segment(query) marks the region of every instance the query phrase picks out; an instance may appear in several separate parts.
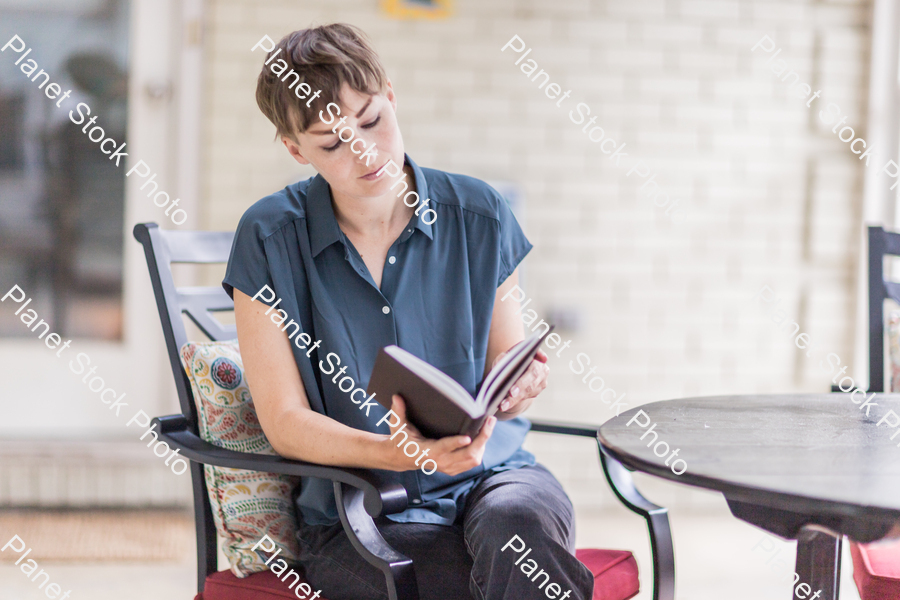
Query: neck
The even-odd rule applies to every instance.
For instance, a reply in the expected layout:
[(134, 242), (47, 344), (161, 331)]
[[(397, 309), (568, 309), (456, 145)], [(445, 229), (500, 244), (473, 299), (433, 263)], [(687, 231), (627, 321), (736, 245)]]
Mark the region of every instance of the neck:
[[(397, 198), (395, 190), (388, 190), (387, 194), (372, 198), (361, 198), (332, 193), (334, 213), (339, 227), (347, 234), (352, 236), (373, 237), (387, 236), (397, 229), (406, 226), (414, 212), (414, 207), (408, 207), (403, 203), (402, 198)], [(416, 189), (414, 173), (411, 166), (404, 165), (403, 173), (410, 192)]]

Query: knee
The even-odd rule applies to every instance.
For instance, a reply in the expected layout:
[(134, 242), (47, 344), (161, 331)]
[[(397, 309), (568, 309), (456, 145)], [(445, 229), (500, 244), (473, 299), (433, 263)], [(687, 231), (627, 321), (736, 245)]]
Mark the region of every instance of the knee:
[(489, 534), (492, 544), (505, 543), (515, 534), (535, 541), (550, 538), (568, 547), (569, 538), (574, 534), (574, 510), (568, 497), (564, 494), (554, 494), (548, 498), (546, 493), (537, 494), (530, 490), (526, 493), (521, 493), (501, 498), (494, 497), (483, 507), (485, 523), (490, 523)]

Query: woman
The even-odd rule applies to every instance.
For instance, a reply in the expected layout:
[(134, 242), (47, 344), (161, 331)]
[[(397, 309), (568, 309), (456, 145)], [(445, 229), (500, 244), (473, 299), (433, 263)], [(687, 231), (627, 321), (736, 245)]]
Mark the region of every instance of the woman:
[[(341, 23), (289, 33), (269, 52), (258, 81), (256, 101), (297, 163), (312, 165), (319, 174), (268, 196), (251, 207), (240, 221), (223, 286), (233, 296), (242, 358), (260, 422), (271, 444), (281, 456), (322, 464), (371, 469), (383, 480), (403, 484), (410, 498), (409, 510), (378, 521), (386, 542), (413, 560), (422, 599), (591, 598), (593, 577), (574, 557), (574, 517), (571, 503), (555, 478), (520, 447), (529, 423), (520, 416), (546, 386), (547, 356), (541, 351), (479, 435), (426, 439), (406, 420), (403, 399), (394, 395), (392, 409), (399, 419), (390, 432), (383, 407), (354, 400), (338, 380), (348, 377), (364, 388), (379, 348), (395, 343), (449, 374), (471, 393), (498, 358), (524, 337), (517, 302), (499, 301), (518, 281), (516, 267), (531, 247), (504, 200), (490, 186), (474, 178), (418, 167), (405, 153), (396, 118), (397, 98), (378, 58), (358, 29)], [(339, 522), (330, 482), (305, 477), (298, 493), (300, 562), (311, 584), (331, 600), (387, 597), (384, 576), (355, 553)], [(401, 426), (438, 467), (429, 476), (388, 437)], [(276, 292), (277, 311), (254, 298), (265, 285)], [(418, 210), (397, 198), (396, 188), (408, 199), (411, 190), (432, 213)], [(518, 543), (507, 545), (516, 536), (533, 550), (516, 566)], [(289, 334), (279, 325), (290, 317), (307, 336)], [(539, 566), (558, 587), (527, 577)]]

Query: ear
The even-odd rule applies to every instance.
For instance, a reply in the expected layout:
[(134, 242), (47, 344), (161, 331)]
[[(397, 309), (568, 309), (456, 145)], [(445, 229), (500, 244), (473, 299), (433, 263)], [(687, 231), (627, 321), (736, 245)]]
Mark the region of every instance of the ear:
[(396, 112), (397, 106), (397, 99), (392, 87), (392, 83), (391, 83), (390, 79), (387, 79), (387, 88), (385, 92), (385, 96), (389, 101), (394, 111)]
[(302, 155), (299, 145), (294, 140), (282, 135), (281, 140), (291, 156), (300, 164), (307, 165), (311, 162)]

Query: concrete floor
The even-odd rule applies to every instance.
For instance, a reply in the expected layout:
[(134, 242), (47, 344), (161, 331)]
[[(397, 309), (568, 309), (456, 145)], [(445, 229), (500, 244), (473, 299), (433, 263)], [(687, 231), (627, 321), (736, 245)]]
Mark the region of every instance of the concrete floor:
[[(796, 542), (786, 542), (734, 518), (722, 499), (721, 506), (709, 508), (703, 512), (669, 510), (676, 555), (676, 599), (682, 600), (791, 600)], [(652, 600), (652, 567), (649, 543), (642, 519), (623, 508), (590, 514), (579, 513), (578, 547), (604, 547), (631, 550), (637, 558), (641, 576), (641, 592), (635, 600)], [(840, 599), (845, 600), (860, 600), (852, 577), (852, 562), (848, 546), (845, 542), (843, 555)]]
[[(791, 600), (794, 544), (780, 541), (733, 518), (723, 501), (701, 511), (670, 511), (676, 550), (677, 600)], [(40, 564), (64, 590), (71, 590), (70, 600), (190, 600), (194, 594), (194, 563), (185, 561), (181, 563), (117, 563), (95, 564), (53, 563)], [(633, 550), (641, 569), (642, 587), (638, 600), (650, 600), (652, 592), (649, 545), (642, 520), (623, 508), (578, 513), (578, 545)], [(47, 597), (13, 565), (0, 565), (0, 600), (36, 600)], [(860, 600), (851, 579), (852, 564), (845, 544), (841, 592), (841, 600)]]

